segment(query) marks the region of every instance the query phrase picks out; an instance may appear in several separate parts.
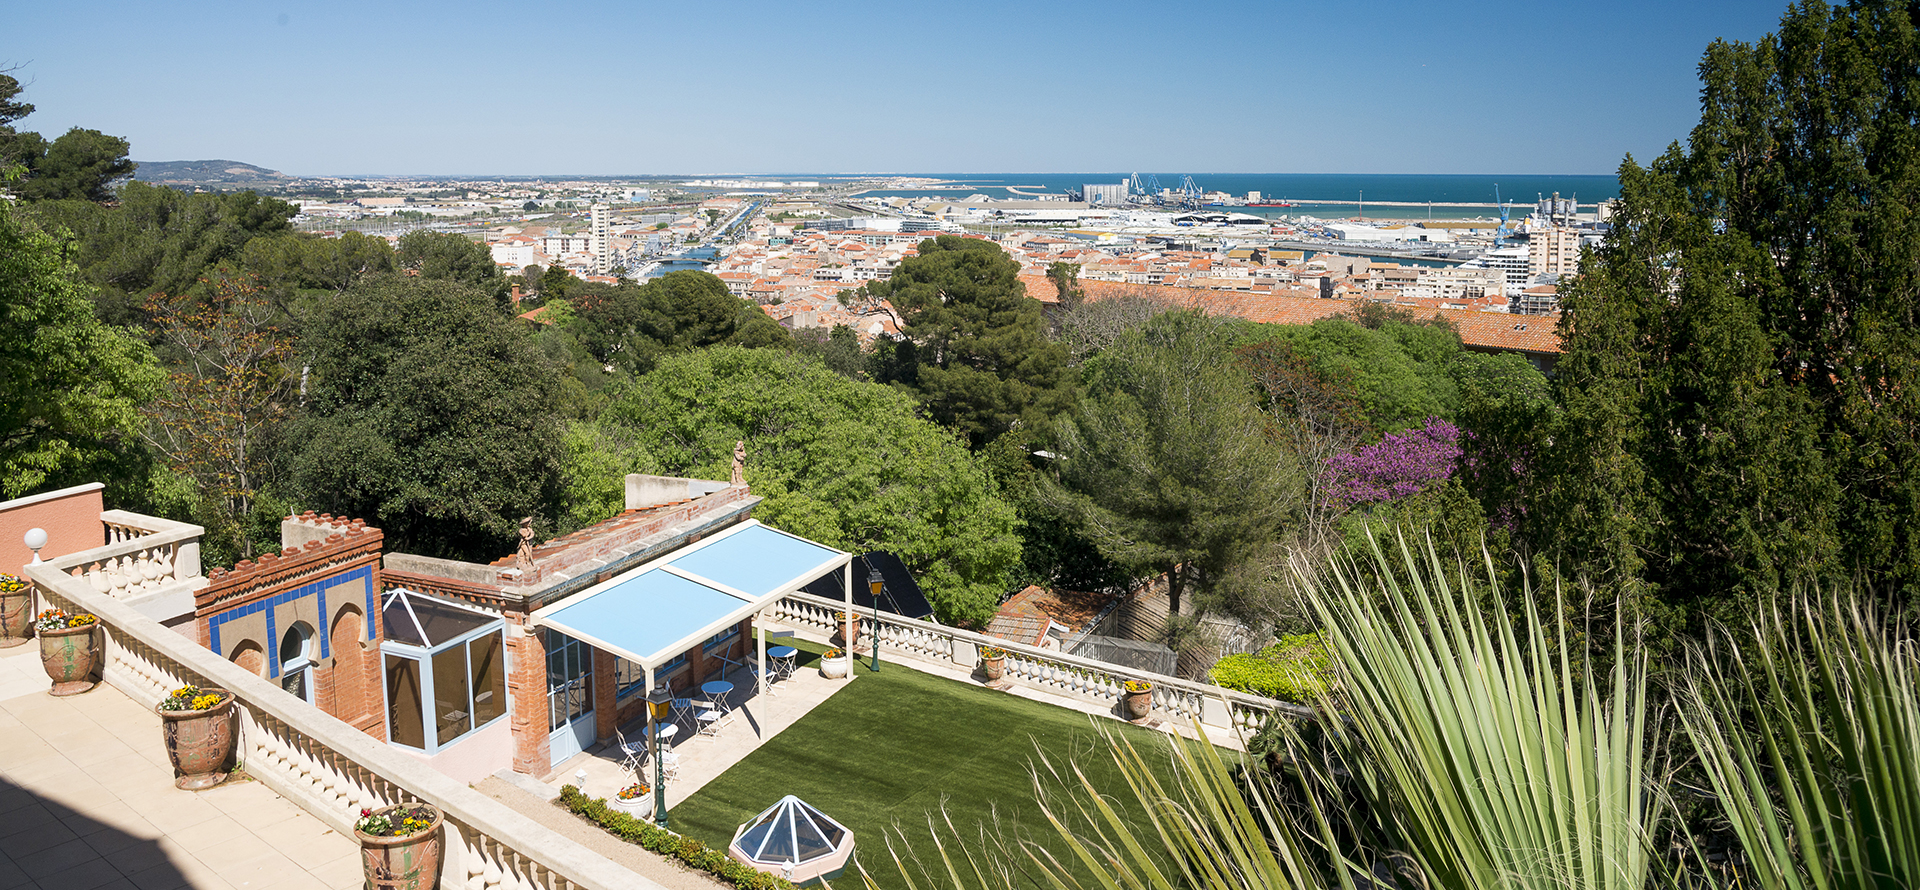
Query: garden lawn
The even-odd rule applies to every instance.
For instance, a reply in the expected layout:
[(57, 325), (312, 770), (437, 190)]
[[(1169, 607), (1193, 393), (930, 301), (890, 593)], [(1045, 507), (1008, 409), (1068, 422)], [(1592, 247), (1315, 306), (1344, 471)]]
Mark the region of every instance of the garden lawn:
[[(1150, 762), (1170, 764), (1167, 739), (1160, 733), (885, 663), (879, 674), (857, 661), (857, 679), (670, 812), (673, 829), (724, 850), (740, 825), (790, 793), (809, 803), (855, 832), (857, 859), (884, 889), (906, 887), (886, 848), (886, 831), (898, 825), (923, 857), (936, 856), (926, 828), (929, 816), (944, 807), (956, 826), (971, 834), (998, 817), (1002, 834), (1016, 826), (1023, 836), (1039, 838), (1058, 853), (1065, 852), (1035, 805), (1033, 770), (1042, 754), (1070, 779), (1069, 761), (1077, 765), (1108, 795), (1131, 801), (1101, 730), (1127, 737)], [(820, 646), (802, 653), (802, 670), (816, 667)]]

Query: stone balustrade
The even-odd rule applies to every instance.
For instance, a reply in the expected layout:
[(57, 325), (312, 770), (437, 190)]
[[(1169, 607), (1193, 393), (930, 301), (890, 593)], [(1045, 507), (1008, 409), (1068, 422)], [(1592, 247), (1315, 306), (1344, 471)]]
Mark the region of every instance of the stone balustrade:
[[(131, 605), (96, 589), (87, 578), (69, 574), (66, 559), (24, 567), (44, 607), (95, 614), (100, 620), (99, 643), (104, 649), (103, 678), (140, 703), (153, 704), (181, 685), (224, 688), (235, 694), (239, 713), (238, 755), (247, 774), (341, 833), (349, 835), (361, 809), (423, 801), (445, 812), (445, 856), (440, 885), (443, 890), (548, 890), (636, 888), (650, 890), (659, 886), (283, 691), (279, 687), (156, 623)], [(147, 540), (139, 536), (101, 549), (124, 548)]]
[(132, 602), (151, 618), (164, 619), (192, 612), (192, 593), (208, 583), (201, 573), (200, 552), (201, 527), (118, 510), (101, 513), (107, 544), (55, 558), (45, 563), (64, 573), (82, 579), (95, 591), (122, 601)]
[[(979, 648), (993, 645), (1007, 651), (1004, 678), (1052, 694), (1117, 709), (1127, 680), (1147, 680), (1154, 684), (1152, 716), (1188, 725), (1203, 724), (1217, 733), (1256, 732), (1270, 713), (1278, 712), (1298, 717), (1310, 716), (1311, 711), (1301, 706), (1164, 675), (1160, 675), (883, 612), (876, 623), (872, 610), (858, 611), (862, 650), (877, 636), (885, 659), (893, 659), (910, 666), (917, 662), (972, 669), (977, 663)], [(786, 595), (768, 614), (769, 619), (795, 629), (799, 634), (825, 643), (838, 631), (838, 614), (846, 609), (846, 602), (799, 592)]]

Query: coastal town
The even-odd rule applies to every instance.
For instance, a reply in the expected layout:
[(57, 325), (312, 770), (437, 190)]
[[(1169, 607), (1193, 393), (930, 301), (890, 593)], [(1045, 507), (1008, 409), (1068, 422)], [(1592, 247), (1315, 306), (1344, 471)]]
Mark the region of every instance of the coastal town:
[(1242, 195), (1089, 183), (1076, 193), (957, 194), (962, 186), (922, 177), (861, 181), (699, 179), (668, 183), (542, 182), (333, 181), (325, 185), (366, 196), (334, 201), (299, 201), (306, 226), (344, 226), (399, 219), (456, 231), (483, 242), (508, 275), (557, 266), (587, 280), (643, 279), (676, 268), (703, 268), (790, 329), (849, 327), (864, 341), (901, 334), (893, 308), (854, 293), (867, 281), (883, 280), (930, 235), (946, 233), (993, 241), (1018, 262), (1029, 296), (1050, 304), (1059, 297), (1046, 272), (1060, 262), (1072, 266), (1087, 298), (1134, 296), (1260, 321), (1305, 322), (1344, 311), (1355, 300), (1394, 305), (1451, 319), (1469, 344), (1525, 352), (1545, 366), (1554, 350), (1553, 319), (1515, 320), (1509, 316), (1556, 316), (1560, 281), (1577, 272), (1581, 249), (1605, 235), (1610, 204), (1580, 205), (1554, 194), (1509, 217), (1510, 207), (1453, 207), (1489, 213), (1430, 220), (1378, 216), (1401, 208), (1374, 208), (1375, 218), (1312, 216), (1295, 203), (1263, 201), (1259, 192)]

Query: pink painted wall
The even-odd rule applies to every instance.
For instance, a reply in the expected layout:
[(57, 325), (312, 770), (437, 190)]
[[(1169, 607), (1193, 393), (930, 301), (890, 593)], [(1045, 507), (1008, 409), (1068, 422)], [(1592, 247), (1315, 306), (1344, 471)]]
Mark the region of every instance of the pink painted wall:
[(39, 553), (43, 560), (102, 546), (105, 542), (105, 530), (100, 518), (104, 509), (101, 483), (90, 483), (71, 488), (0, 502), (0, 572), (18, 574), (18, 567), (31, 562), (34, 553), (22, 542), (27, 530), (37, 527), (48, 532), (48, 543)]
[(432, 755), (411, 751), (406, 752), (440, 772), (458, 781), (470, 784), (476, 783), (503, 769), (511, 768), (513, 758), (513, 741), (509, 719), (496, 719), (490, 725), (456, 742), (451, 746)]

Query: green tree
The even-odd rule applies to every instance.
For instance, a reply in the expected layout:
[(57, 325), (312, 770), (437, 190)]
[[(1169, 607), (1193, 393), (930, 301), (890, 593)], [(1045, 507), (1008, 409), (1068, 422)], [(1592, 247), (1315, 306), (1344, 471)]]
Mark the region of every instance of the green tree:
[(539, 275), (539, 293), (546, 299), (567, 299), (573, 288), (582, 282), (565, 268), (556, 264), (548, 267)]
[(726, 343), (755, 348), (787, 344), (788, 333), (753, 302), (730, 295), (724, 282), (708, 272), (680, 269), (638, 285), (581, 283), (571, 290), (575, 320), (568, 326), (582, 345), (603, 364), (622, 367), (630, 373), (645, 373), (662, 354)]
[(1001, 498), (981, 463), (952, 433), (918, 417), (911, 398), (891, 388), (847, 379), (809, 358), (778, 350), (752, 350), (723, 345), (667, 357), (614, 401), (600, 419), (598, 434), (616, 442), (632, 441), (650, 460), (619, 471), (647, 470), (710, 479), (728, 479), (735, 440), (747, 443), (746, 479), (764, 499), (755, 516), (777, 527), (856, 553), (880, 548), (898, 554), (919, 580), (943, 621), (982, 625), (991, 615), (1019, 556), (1014, 510)]
[(401, 268), (415, 272), (424, 278), (454, 281), (488, 294), (494, 298), (502, 312), (511, 308), (509, 298), (509, 284), (486, 246), (460, 235), (422, 230), (417, 230), (400, 237), (394, 253), (395, 263)]
[(24, 158), (29, 176), (17, 186), (20, 196), (28, 200), (55, 200), (72, 199), (103, 202), (114, 199), (114, 187), (131, 177), (137, 165), (126, 157), (130, 147), (126, 139), (104, 134), (96, 130), (75, 127), (48, 145), (42, 153)]
[(299, 347), (311, 372), (305, 416), (289, 430), (293, 482), (306, 502), (330, 512), (364, 518), (384, 529), (396, 550), (488, 562), (511, 548), (519, 518), (533, 514), (546, 524), (557, 514), (560, 488), (561, 424), (553, 402), (558, 375), (532, 344), (523, 324), (498, 312), (491, 295), (452, 281), (388, 275), (327, 304), (308, 324)]
[(5, 201), (0, 201), (0, 497), (15, 497), (57, 485), (93, 481), (123, 453), (136, 450), (141, 424), (138, 408), (156, 393), (163, 377), (146, 345), (127, 333), (97, 322), (77, 270), (54, 237), (23, 226)]
[(295, 208), (285, 202), (248, 191), (225, 195), (188, 193), (135, 181), (120, 188), (118, 204), (109, 207), (78, 200), (36, 202), (25, 209), (47, 228), (71, 231), (77, 248), (75, 258), (86, 280), (95, 286), (96, 307), (101, 317), (111, 323), (132, 324), (144, 321), (142, 311), (147, 298), (154, 293), (179, 295), (203, 293), (201, 281), (220, 263), (237, 261), (246, 244), (256, 237), (290, 232)]
[(1648, 588), (1673, 615), (1695, 621), (1748, 613), (1756, 597), (1805, 577), (1852, 575), (1890, 596), (1911, 600), (1920, 576), (1920, 339), (1912, 295), (1920, 289), (1920, 221), (1909, 210), (1920, 197), (1920, 95), (1911, 88), (1920, 48), (1909, 4), (1865, 1), (1834, 7), (1812, 2), (1790, 8), (1776, 33), (1754, 44), (1715, 42), (1701, 60), (1701, 117), (1685, 148), (1675, 145), (1645, 169), (1627, 159), (1613, 232), (1566, 290), (1556, 391), (1564, 411), (1552, 439), (1548, 516), (1535, 535), (1594, 580)]
[(1058, 305), (1061, 312), (1070, 312), (1079, 306), (1085, 298), (1085, 292), (1078, 284), (1079, 264), (1062, 261), (1049, 264), (1046, 274), (1056, 290)]
[(854, 330), (845, 325), (835, 325), (830, 331), (822, 328), (802, 328), (795, 330), (792, 336), (795, 352), (817, 356), (827, 367), (851, 379), (865, 379), (867, 363)]
[(1233, 353), (1226, 327), (1197, 311), (1174, 310), (1120, 339), (1088, 366), (1086, 393), (1077, 416), (1058, 422), (1056, 480), (1043, 480), (1048, 499), (1077, 520), (1105, 555), (1141, 574), (1167, 573), (1171, 611), (1179, 616), (1183, 592), (1192, 589), (1203, 597), (1202, 610), (1216, 605), (1221, 584), (1277, 537), (1302, 503), (1298, 472), (1274, 440), (1267, 421), (1254, 401), (1251, 381)]
[(886, 298), (903, 317), (905, 334), (916, 342), (919, 365), (911, 385), (935, 419), (963, 432), (975, 448), (1021, 423), (1034, 427), (1069, 404), (1071, 395), (1065, 374), (1065, 349), (1047, 338), (1048, 327), (1039, 303), (1028, 296), (1018, 279), (1018, 265), (993, 242), (943, 234), (918, 244), (918, 254), (902, 262), (888, 281), (871, 282), (862, 289), (869, 298)]
[(238, 558), (253, 558), (256, 544), (248, 526), (272, 463), (267, 443), (286, 416), (293, 374), (287, 364), (293, 353), (291, 339), (281, 328), (270, 302), (253, 281), (228, 278), (217, 283), (211, 300), (155, 295), (149, 307), (159, 339), (174, 362), (162, 394), (147, 406), (147, 438), (169, 469), (196, 484), (218, 522), (214, 532), (227, 538)]
[[(13, 121), (33, 113), (34, 105), (20, 101), (18, 97), (23, 90), (18, 80), (10, 74), (0, 73), (0, 172), (17, 167), (23, 170), (26, 155), (30, 153), (36, 158), (44, 152), (44, 145), (29, 146), (22, 143), (19, 135), (11, 125)], [(39, 140), (38, 134), (31, 134), (35, 140)]]

